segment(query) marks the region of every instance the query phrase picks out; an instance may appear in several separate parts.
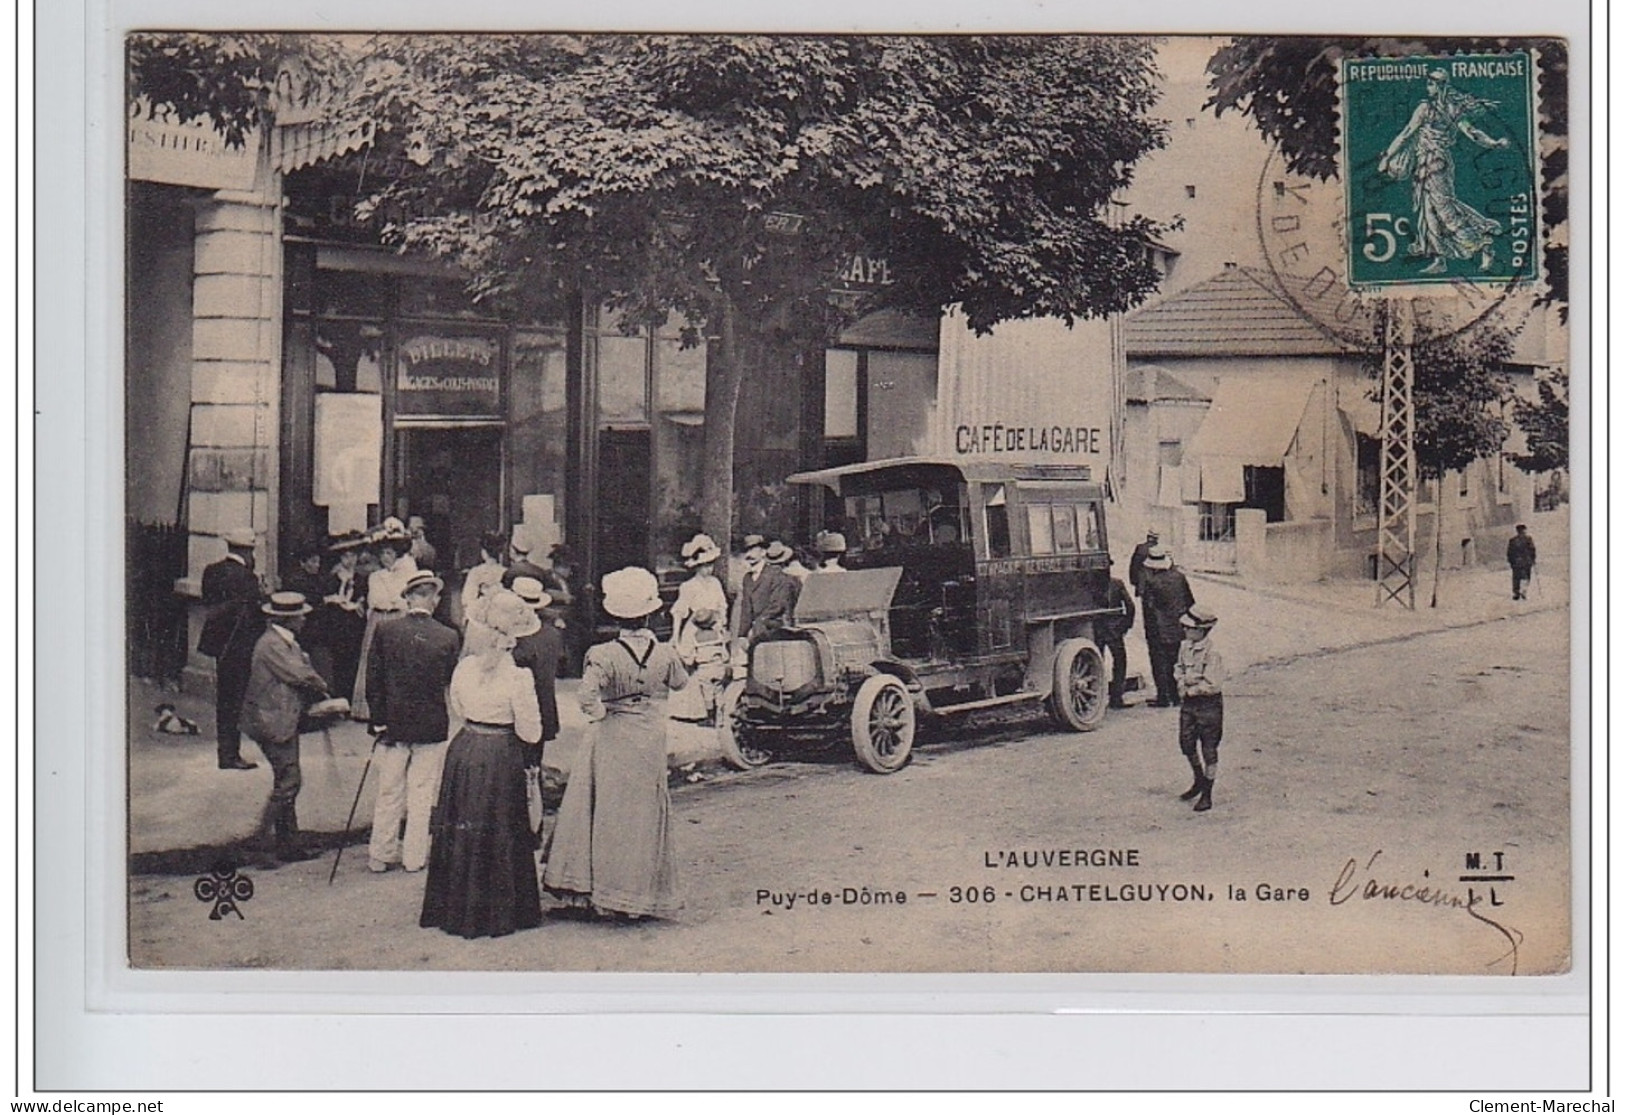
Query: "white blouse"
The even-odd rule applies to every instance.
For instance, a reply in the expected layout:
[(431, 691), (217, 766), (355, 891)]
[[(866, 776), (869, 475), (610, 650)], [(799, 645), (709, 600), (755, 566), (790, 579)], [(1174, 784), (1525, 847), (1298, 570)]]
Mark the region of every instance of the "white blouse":
[(488, 656), (465, 658), (455, 668), (449, 689), (449, 709), (454, 717), (489, 724), (512, 724), (518, 737), (527, 743), (539, 743), (542, 735), (542, 723), (531, 672), (516, 665), (510, 654), (504, 653), (493, 669), (487, 672)]

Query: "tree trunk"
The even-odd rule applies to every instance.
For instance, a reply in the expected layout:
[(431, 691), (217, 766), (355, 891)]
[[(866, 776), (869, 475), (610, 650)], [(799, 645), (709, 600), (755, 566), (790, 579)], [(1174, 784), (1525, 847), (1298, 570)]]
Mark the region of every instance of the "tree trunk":
[(700, 514), (703, 528), (728, 553), (733, 530), (735, 418), (746, 365), (736, 307), (731, 297), (723, 294), (719, 317), (720, 341), (707, 365), (704, 440), (702, 462)]

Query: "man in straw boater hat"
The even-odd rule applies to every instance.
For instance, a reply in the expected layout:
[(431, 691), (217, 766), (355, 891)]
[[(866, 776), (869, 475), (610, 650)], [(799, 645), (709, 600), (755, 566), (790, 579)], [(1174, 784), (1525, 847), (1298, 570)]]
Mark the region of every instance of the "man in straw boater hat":
[(259, 765), (241, 757), (239, 721), (248, 684), (254, 646), (264, 627), (259, 608), (263, 595), (260, 580), (253, 567), (257, 536), (252, 529), (231, 529), (222, 537), (227, 549), (226, 557), (205, 567), (201, 581), (201, 596), (207, 612), (197, 648), (200, 653), (216, 659), (216, 683), (215, 694), (218, 767), (223, 770), (250, 770)]
[(271, 767), (274, 783), (260, 822), (261, 838), (274, 842), (274, 855), (284, 863), (308, 859), (314, 854), (301, 845), (295, 803), (302, 783), (299, 752), (299, 725), (306, 706), (329, 695), (328, 687), (296, 639), (312, 609), (301, 593), (276, 592), (261, 609), (268, 622), (253, 649), (249, 682), (242, 710), (242, 727), (260, 747)]
[(1143, 625), (1156, 691), (1153, 707), (1166, 707), (1180, 703), (1173, 667), (1183, 637), (1179, 617), (1196, 602), (1184, 574), (1176, 568), (1167, 549), (1158, 543), (1149, 552), (1140, 578)]
[(1226, 675), (1222, 659), (1210, 636), (1218, 617), (1212, 611), (1193, 604), (1180, 620), (1183, 636), (1174, 668), (1181, 700), (1179, 730), (1179, 745), (1195, 776), (1192, 786), (1180, 796), (1181, 800), (1196, 799), (1195, 811), (1204, 812), (1212, 808), (1212, 792), (1218, 769), (1218, 753), (1223, 731), (1223, 687)]
[(560, 722), (556, 693), (556, 680), (564, 649), (562, 621), (550, 611), (554, 601), (541, 582), (532, 577), (522, 577), (515, 580), (511, 591), (535, 613), (539, 625), (536, 630), (517, 637), (512, 654), (516, 664), (531, 673), (541, 719), (543, 744), (559, 736)]
[[(371, 730), (381, 745), (377, 757), (379, 776), (369, 848), (369, 869), (378, 874), (398, 865), (411, 872), (425, 868), (429, 852), (429, 815), (436, 799), (449, 733), (447, 690), (459, 658), (460, 640), (456, 632), (433, 617), (444, 586), (440, 578), (426, 569), (412, 574), (402, 586), (406, 615), (379, 624), (370, 648), (367, 672), (367, 693)], [(404, 820), (405, 841), (400, 837)]]
[(792, 623), (801, 584), (784, 570), (793, 555), (791, 548), (781, 541), (775, 540), (762, 550), (764, 564), (754, 580), (748, 580), (738, 605), (741, 616), (738, 626), (741, 635), (752, 643), (769, 633)]
[(1131, 555), (1128, 571), (1128, 581), (1136, 596), (1140, 595), (1144, 567), (1151, 550), (1159, 544), (1160, 538), (1158, 531), (1154, 529), (1148, 529), (1144, 541), (1136, 545)]

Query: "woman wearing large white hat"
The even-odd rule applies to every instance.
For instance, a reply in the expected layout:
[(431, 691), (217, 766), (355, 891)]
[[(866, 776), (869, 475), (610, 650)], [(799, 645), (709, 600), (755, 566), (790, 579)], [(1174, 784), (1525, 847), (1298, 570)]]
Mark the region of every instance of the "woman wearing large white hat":
[(664, 706), (656, 698), (686, 685), (689, 679), (674, 649), (648, 631), (646, 619), (661, 607), (657, 579), (648, 570), (629, 566), (601, 578), (602, 608), (620, 622), (618, 638), (587, 651), (578, 699), (589, 724), (574, 762), (549, 848), (543, 886), (577, 906), (589, 902), (599, 912), (627, 917), (670, 916), (679, 908), (667, 777)]
[(517, 665), (511, 653), (518, 640), (541, 627), (535, 612), (514, 594), (504, 593), (493, 599), (485, 617), (494, 639), (486, 650), (458, 662), (448, 689), (449, 712), (465, 723), (448, 747), (431, 825), (431, 844), (420, 925), (468, 938), (504, 935), (540, 924), (540, 898), (525, 784), (527, 762), (540, 763), (539, 748), (543, 729), (531, 672)]

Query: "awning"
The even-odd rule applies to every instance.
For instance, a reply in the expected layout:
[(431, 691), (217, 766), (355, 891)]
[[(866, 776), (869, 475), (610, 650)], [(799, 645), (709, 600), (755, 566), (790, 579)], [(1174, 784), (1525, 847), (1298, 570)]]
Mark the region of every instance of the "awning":
[(1355, 431), (1370, 437), (1380, 437), (1381, 421), (1381, 411), (1380, 404), (1368, 396), (1363, 388), (1356, 388), (1345, 385), (1339, 388), (1338, 408), (1347, 418)]
[(1222, 461), (1229, 467), (1247, 465), (1280, 468), (1297, 432), (1316, 380), (1298, 377), (1274, 379), (1250, 378), (1221, 380), (1203, 422), (1184, 450), (1186, 458)]

